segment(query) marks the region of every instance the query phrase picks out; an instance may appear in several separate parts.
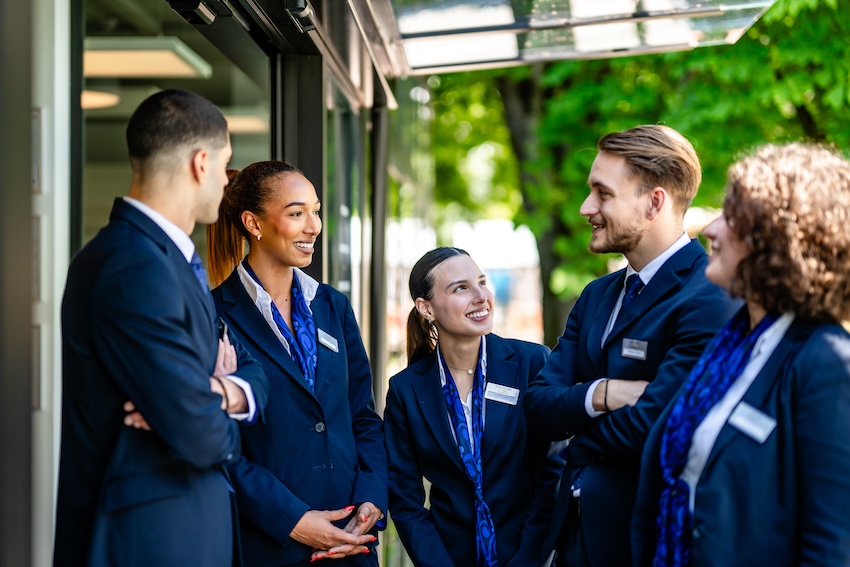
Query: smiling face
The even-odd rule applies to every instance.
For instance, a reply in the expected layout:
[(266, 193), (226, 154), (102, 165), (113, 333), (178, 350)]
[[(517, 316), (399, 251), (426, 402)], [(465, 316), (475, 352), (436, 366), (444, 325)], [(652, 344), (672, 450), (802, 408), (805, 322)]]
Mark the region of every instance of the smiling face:
[(736, 236), (724, 214), (713, 221), (703, 230), (703, 234), (711, 240), (711, 253), (705, 273), (708, 280), (719, 286), (729, 290), (737, 272), (738, 265), (749, 253), (747, 245)]
[(299, 267), (308, 266), (312, 261), (315, 242), (321, 232), (320, 203), (314, 186), (301, 174), (292, 172), (275, 175), (265, 182), (271, 184), (271, 197), (265, 205), (265, 216), (256, 218), (256, 227), (261, 238), (250, 243), (252, 251), (273, 257), (277, 263), (284, 266)]
[(588, 179), (590, 193), (581, 206), (580, 215), (587, 217), (594, 230), (587, 248), (594, 253), (618, 253), (627, 254), (637, 247), (648, 228), (646, 213), (650, 206), (649, 194), (639, 195), (639, 181), (631, 173), (623, 157), (600, 151), (593, 163)]
[(417, 308), (425, 319), (432, 320), (438, 329), (440, 339), (480, 337), (491, 332), (493, 327), (493, 317), (494, 297), (492, 292), (487, 286), (486, 278), (472, 259), (465, 254), (452, 257), (439, 264), (434, 270), (434, 284), (431, 298), (427, 300), (419, 297), (416, 301)]

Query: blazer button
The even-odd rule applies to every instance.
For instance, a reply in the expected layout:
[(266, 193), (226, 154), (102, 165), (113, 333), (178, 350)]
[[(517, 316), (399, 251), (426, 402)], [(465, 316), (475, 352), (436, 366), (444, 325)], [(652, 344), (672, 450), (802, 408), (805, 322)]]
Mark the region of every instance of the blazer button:
[(315, 426), (314, 427), (315, 431), (320, 433), (325, 431), (325, 424), (322, 422), (317, 422)]
[(694, 540), (700, 539), (702, 535), (702, 531), (699, 527), (695, 527), (692, 531), (692, 536)]

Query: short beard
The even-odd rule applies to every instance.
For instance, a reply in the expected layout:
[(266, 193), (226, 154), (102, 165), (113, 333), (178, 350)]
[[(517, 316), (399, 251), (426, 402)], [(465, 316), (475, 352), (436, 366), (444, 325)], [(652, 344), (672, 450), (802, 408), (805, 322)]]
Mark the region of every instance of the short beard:
[(608, 253), (617, 253), (625, 255), (633, 251), (638, 246), (644, 234), (637, 227), (631, 226), (625, 228), (618, 234), (601, 242), (595, 244), (593, 240), (588, 244), (588, 250), (593, 253), (599, 254)]

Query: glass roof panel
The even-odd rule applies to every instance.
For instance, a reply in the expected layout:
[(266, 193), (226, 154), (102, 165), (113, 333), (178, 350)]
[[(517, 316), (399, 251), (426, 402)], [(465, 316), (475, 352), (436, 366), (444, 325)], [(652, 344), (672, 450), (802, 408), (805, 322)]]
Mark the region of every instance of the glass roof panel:
[(421, 73), (520, 64), (529, 61), (608, 57), (632, 54), (691, 49), (699, 46), (735, 43), (775, 0), (395, 0), (391, 0), (404, 50), (412, 73)]

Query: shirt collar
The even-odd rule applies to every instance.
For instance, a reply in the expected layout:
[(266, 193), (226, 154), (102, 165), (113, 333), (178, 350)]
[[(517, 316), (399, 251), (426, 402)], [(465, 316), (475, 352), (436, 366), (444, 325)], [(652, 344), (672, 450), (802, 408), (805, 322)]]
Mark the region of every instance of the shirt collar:
[[(254, 280), (240, 262), (237, 266), (237, 270), (241, 282), (246, 291), (256, 305), (263, 303), (271, 303), (270, 296), (262, 287), (259, 283)], [(298, 283), (300, 287), (307, 305), (309, 306), (318, 293), (319, 282), (298, 268), (293, 268), (294, 273), (294, 277), (298, 278)]]
[(125, 195), (122, 200), (134, 207), (155, 223), (172, 241), (176, 245), (188, 263), (190, 262), (195, 252), (195, 245), (189, 236), (180, 228), (154, 209), (135, 199)]
[(690, 243), (690, 237), (684, 232), (674, 243), (658, 256), (650, 262), (639, 272), (638, 272), (628, 264), (624, 283), (630, 275), (637, 273), (644, 285), (647, 285), (654, 276), (663, 265), (669, 259), (677, 252), (686, 246)]

